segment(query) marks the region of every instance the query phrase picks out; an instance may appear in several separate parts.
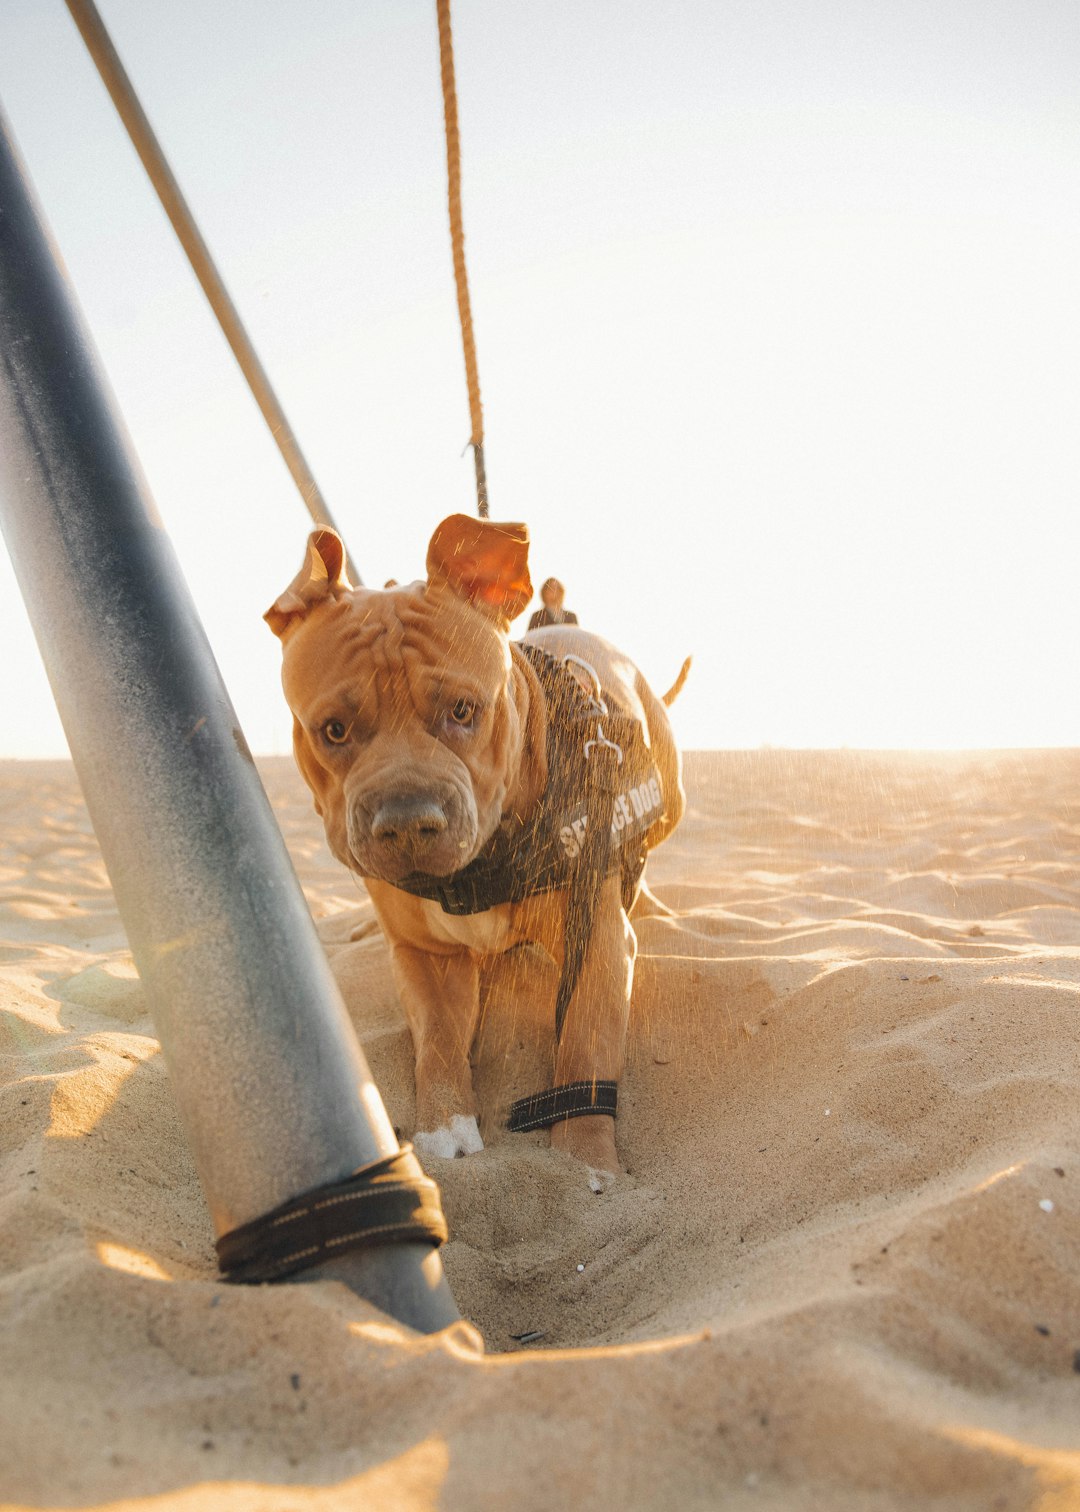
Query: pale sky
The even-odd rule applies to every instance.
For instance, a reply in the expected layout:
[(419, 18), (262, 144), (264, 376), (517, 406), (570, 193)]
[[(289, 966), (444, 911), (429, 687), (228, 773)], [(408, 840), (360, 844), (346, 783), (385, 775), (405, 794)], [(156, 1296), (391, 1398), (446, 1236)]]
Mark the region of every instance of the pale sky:
[[(1080, 744), (1076, 672), (1080, 627), (1080, 5), (1057, 0), (454, 0), (467, 245), (485, 411), (492, 517), (530, 524), (535, 582), (557, 574), (582, 621), (624, 647), (662, 688), (692, 652), (695, 670), (673, 714), (684, 746), (947, 746)], [(434, 0), (98, 0), (99, 7), (367, 583), (419, 575), (431, 530), (446, 513), (475, 510), (467, 405), (450, 261)], [(247, 735), (257, 753), (288, 750), (290, 723), (279, 689), (279, 648), (260, 615), (299, 567), (310, 523), (61, 0), (4, 0), (0, 7), (0, 93)], [(61, 755), (67, 750), (6, 556), (0, 554), (0, 756)]]

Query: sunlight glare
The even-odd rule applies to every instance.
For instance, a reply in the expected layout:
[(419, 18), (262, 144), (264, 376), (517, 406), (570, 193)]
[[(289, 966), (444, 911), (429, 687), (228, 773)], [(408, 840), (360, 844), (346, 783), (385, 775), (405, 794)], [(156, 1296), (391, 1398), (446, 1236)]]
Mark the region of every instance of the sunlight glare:
[(100, 1241), (96, 1247), (97, 1259), (110, 1268), (131, 1275), (161, 1281), (169, 1281), (173, 1278), (155, 1261), (143, 1252), (115, 1242)]

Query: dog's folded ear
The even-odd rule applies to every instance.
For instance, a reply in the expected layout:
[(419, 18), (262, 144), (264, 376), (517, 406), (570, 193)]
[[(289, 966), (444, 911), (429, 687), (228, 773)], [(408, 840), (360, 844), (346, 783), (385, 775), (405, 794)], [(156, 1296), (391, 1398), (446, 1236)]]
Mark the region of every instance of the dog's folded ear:
[(276, 635), (282, 636), (291, 625), (305, 617), (318, 604), (352, 590), (345, 568), (345, 548), (341, 539), (332, 528), (320, 528), (309, 535), (305, 564), (299, 574), (265, 614), (264, 618)]
[(515, 523), (496, 523), (457, 513), (443, 521), (437, 528), (429, 544), (426, 564), (430, 583), (447, 583), (454, 591), (482, 609), (509, 622), (523, 611), (532, 597), (533, 592), (528, 565), (529, 536), (526, 525)]

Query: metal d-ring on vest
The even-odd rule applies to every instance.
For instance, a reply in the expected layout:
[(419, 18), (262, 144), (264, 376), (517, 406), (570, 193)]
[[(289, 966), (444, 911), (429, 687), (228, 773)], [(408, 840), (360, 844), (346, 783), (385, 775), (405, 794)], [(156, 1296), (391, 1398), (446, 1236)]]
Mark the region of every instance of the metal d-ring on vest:
[(568, 653), (562, 657), (562, 665), (572, 672), (572, 666), (580, 667), (590, 679), (593, 701), (598, 716), (596, 737), (585, 742), (582, 748), (587, 759), (594, 748), (603, 747), (614, 750), (617, 754), (617, 763), (621, 766), (623, 762), (623, 748), (616, 743), (608, 740), (599, 721), (599, 717), (608, 717), (608, 708), (602, 694), (602, 688), (598, 674), (593, 664), (573, 653)]

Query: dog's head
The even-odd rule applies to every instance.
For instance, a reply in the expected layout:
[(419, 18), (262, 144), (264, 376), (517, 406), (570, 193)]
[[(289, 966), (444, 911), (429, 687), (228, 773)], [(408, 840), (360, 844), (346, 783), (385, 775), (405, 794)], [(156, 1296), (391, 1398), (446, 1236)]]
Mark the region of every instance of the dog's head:
[(503, 814), (526, 807), (543, 787), (543, 751), (536, 741), (529, 700), (512, 668), (508, 626), (531, 599), (527, 528), (454, 515), (437, 527), (427, 552), (427, 580), (383, 591), (354, 588), (346, 578), (343, 543), (332, 529), (312, 533), (303, 570), (264, 616), (284, 645), (283, 687), (294, 718), (294, 751), (336, 858), (361, 875), (396, 883), (415, 871), (447, 877), (475, 858), (493, 834)]

